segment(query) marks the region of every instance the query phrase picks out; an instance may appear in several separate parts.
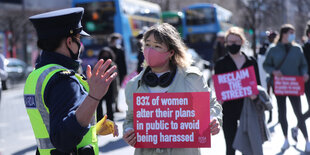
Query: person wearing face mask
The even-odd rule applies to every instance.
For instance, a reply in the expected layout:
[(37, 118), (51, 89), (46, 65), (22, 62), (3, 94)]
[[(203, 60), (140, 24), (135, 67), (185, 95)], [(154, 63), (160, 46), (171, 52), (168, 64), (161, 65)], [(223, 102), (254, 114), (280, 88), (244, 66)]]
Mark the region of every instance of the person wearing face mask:
[(36, 65), (35, 69), (28, 77), (25, 84), (24, 93), (24, 100), (37, 143), (37, 150), (36, 154), (46, 155), (53, 154), (94, 154), (99, 155), (99, 150), (97, 140), (97, 134), (104, 135), (113, 133), (114, 137), (118, 135), (118, 128), (111, 121), (107, 120), (101, 124), (96, 125), (96, 120), (95, 113), (100, 100), (107, 93), (110, 83), (117, 77), (116, 66), (107, 69), (113, 61), (109, 60), (99, 60), (93, 69), (88, 65), (86, 73), (88, 78), (76, 73), (79, 67), (79, 62), (77, 61), (81, 51), (81, 43), (80, 39), (81, 35), (86, 36), (90, 36), (82, 30), (81, 21), (84, 12), (83, 8), (78, 7), (53, 11), (32, 16), (29, 18), (36, 30), (38, 38), (37, 45), (43, 51), (40, 55), (40, 62)]
[[(123, 138), (125, 142), (134, 147), (137, 141), (136, 136), (134, 133), (133, 124), (133, 93), (148, 93), (197, 92), (203, 92), (210, 91), (210, 116), (212, 117), (210, 121), (210, 129), (212, 136), (219, 133), (222, 115), (222, 109), (216, 100), (215, 96), (212, 93), (198, 68), (189, 66), (192, 62), (190, 55), (186, 52), (186, 48), (177, 30), (172, 25), (165, 23), (162, 24), (153, 26), (146, 31), (143, 37), (143, 46), (142, 48), (145, 59), (144, 68), (139, 74), (128, 82), (125, 89), (126, 101), (128, 108), (124, 124), (123, 125), (124, 132), (123, 133)], [(134, 154), (140, 155), (168, 154), (173, 155), (197, 155), (201, 154), (199, 148), (136, 148)]]
[[(117, 33), (112, 33), (109, 37), (108, 39), (109, 43), (109, 48), (111, 48), (114, 53), (115, 57), (115, 62), (118, 68), (118, 72), (119, 78), (117, 79), (118, 89), (121, 87), (124, 79), (127, 74), (127, 69), (125, 52), (123, 47), (122, 46), (122, 38), (121, 34)], [(121, 112), (118, 107), (118, 90), (116, 94), (115, 93), (115, 98), (116, 112)]]
[[(113, 80), (105, 96), (102, 97), (97, 108), (97, 121), (101, 120), (104, 116), (103, 114), (102, 103), (105, 99), (107, 116), (108, 119), (113, 121), (114, 119), (114, 111), (116, 111), (112, 108), (112, 104), (116, 102), (116, 96), (118, 89), (117, 83), (118, 79), (114, 79), (116, 80)], [(98, 56), (98, 60), (102, 59), (105, 61), (110, 60), (108, 59), (112, 60), (111, 66), (117, 65), (112, 61), (115, 61), (115, 57), (116, 57), (113, 51), (109, 47), (105, 47), (103, 48), (102, 48)]]
[[(280, 30), (280, 36), (278, 42), (274, 46), (270, 47), (267, 55), (263, 65), (264, 68), (267, 73), (279, 77), (284, 75), (297, 76), (303, 76), (306, 83), (309, 78), (308, 72), (308, 68), (306, 60), (301, 47), (294, 42), (295, 38), (295, 28), (290, 24), (284, 24)], [(309, 143), (307, 128), (305, 123), (305, 119), (302, 114), (300, 96), (280, 96), (278, 95), (276, 96), (278, 108), (278, 119), (281, 125), (282, 131), (285, 138), (285, 141), (281, 149), (284, 151), (290, 147), (287, 135), (288, 129), (288, 125), (286, 113), (286, 98), (288, 97), (290, 101), (294, 111), (294, 113), (297, 118), (298, 122), (298, 126), (302, 133), (306, 141), (305, 152), (310, 152), (310, 141)]]
[[(238, 27), (232, 27), (226, 32), (225, 39), (225, 43), (227, 54), (219, 59), (215, 62), (215, 74), (219, 74), (226, 73), (249, 67), (254, 66), (257, 83), (260, 86), (260, 81), (257, 63), (253, 57), (249, 57), (243, 52), (241, 50), (242, 45), (244, 44), (246, 40), (242, 29)], [(237, 100), (226, 101), (222, 103), (223, 109), (223, 128), (226, 145), (226, 155), (235, 155), (235, 149), (233, 148), (233, 144), (236, 134), (238, 127), (238, 121), (240, 117), (243, 107), (244, 98), (236, 99)], [(252, 100), (257, 99), (255, 95), (251, 96)]]
[[(258, 58), (257, 56), (257, 61), (259, 68), (260, 75), (260, 79), (262, 79), (261, 83), (264, 88), (266, 89), (268, 94), (270, 95), (270, 91), (272, 86), (270, 84), (269, 78), (267, 78), (267, 74), (264, 70), (263, 67), (263, 63), (266, 57), (266, 52), (270, 45), (271, 46), (274, 42), (275, 40), (278, 35), (278, 32), (276, 31), (268, 30), (270, 31), (266, 31), (267, 38), (259, 49)], [(272, 121), (273, 116), (272, 114), (272, 110), (269, 111), (269, 116), (268, 123), (271, 123)]]
[(122, 38), (121, 34), (117, 33), (114, 33), (109, 36), (109, 46), (113, 51), (116, 57), (115, 63), (117, 64), (119, 72), (119, 80), (120, 80), (119, 84), (123, 84), (122, 83), (124, 79), (127, 74), (127, 72), (126, 59), (124, 50), (122, 46)]

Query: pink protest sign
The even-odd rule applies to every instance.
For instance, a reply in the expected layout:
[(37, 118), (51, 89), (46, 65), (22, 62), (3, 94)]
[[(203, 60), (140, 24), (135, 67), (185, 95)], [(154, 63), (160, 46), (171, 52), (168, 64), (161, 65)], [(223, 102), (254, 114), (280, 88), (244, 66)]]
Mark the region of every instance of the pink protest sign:
[(214, 82), (214, 86), (218, 100), (223, 101), (233, 100), (235, 99), (242, 98), (253, 95), (254, 94), (258, 94), (257, 84), (256, 79), (254, 68), (255, 67), (251, 66), (246, 68), (232, 72), (230, 72), (222, 74), (213, 75), (212, 78)]
[(276, 77), (275, 75), (274, 80), (274, 91), (275, 95), (286, 95), (299, 96), (303, 94), (304, 92), (304, 80), (302, 76), (286, 76)]
[(134, 93), (134, 105), (133, 109), (134, 121), (134, 128), (137, 141), (135, 145), (136, 148), (190, 148), (209, 147), (211, 146), (210, 135), (210, 129), (209, 125), (210, 121), (210, 96), (209, 92), (195, 92), (191, 93)]

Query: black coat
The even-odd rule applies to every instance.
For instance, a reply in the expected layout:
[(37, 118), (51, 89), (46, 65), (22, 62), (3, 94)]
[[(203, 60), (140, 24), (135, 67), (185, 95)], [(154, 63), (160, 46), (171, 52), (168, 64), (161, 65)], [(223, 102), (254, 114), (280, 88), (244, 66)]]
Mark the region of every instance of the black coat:
[(310, 73), (310, 42), (308, 42), (304, 44), (303, 47), (303, 52), (306, 58), (308, 66), (308, 73)]
[[(215, 64), (215, 74), (220, 74), (234, 71), (238, 70), (232, 58), (231, 58), (229, 54), (226, 54), (226, 55), (217, 60)], [(234, 100), (226, 101), (223, 103), (223, 114), (230, 115), (238, 116), (239, 119), (243, 105), (243, 97), (242, 99), (238, 99)], [(253, 57), (249, 57), (242, 53), (245, 56), (246, 60), (244, 64), (243, 64), (241, 68), (246, 68), (250, 66), (254, 66), (255, 71), (256, 75), (257, 84), (260, 85), (260, 79), (259, 75), (258, 66), (255, 58)]]
[(118, 68), (119, 74), (118, 74), (120, 82), (121, 85), (124, 79), (127, 74), (127, 69), (125, 55), (124, 50), (120, 48), (114, 47), (110, 47), (113, 51), (116, 56), (116, 58), (115, 62)]

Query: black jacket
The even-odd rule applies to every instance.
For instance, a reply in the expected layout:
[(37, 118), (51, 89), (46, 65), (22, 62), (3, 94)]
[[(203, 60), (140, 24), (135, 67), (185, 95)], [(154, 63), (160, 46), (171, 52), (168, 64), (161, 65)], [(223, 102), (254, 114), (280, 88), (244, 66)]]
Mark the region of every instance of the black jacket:
[(308, 42), (304, 44), (303, 47), (303, 52), (306, 58), (308, 66), (308, 73), (310, 73), (310, 42)]
[(124, 79), (127, 74), (127, 70), (126, 61), (125, 54), (124, 50), (120, 48), (112, 47), (110, 45), (110, 47), (113, 51), (116, 56), (116, 58), (115, 62), (118, 68), (119, 74), (118, 74), (120, 81), (120, 83), (121, 85)]
[[(220, 74), (234, 71), (238, 70), (233, 60), (228, 53), (226, 55), (217, 60), (215, 64), (215, 74)], [(225, 101), (223, 104), (223, 114), (230, 115), (238, 115), (239, 118), (240, 116), (243, 105), (243, 97), (242, 99), (238, 99), (229, 101)], [(260, 85), (260, 79), (259, 75), (258, 66), (255, 58), (253, 57), (249, 57), (242, 53), (245, 56), (246, 60), (244, 64), (243, 64), (241, 68), (246, 68), (252, 66), (254, 66), (255, 71), (256, 75), (257, 84)]]

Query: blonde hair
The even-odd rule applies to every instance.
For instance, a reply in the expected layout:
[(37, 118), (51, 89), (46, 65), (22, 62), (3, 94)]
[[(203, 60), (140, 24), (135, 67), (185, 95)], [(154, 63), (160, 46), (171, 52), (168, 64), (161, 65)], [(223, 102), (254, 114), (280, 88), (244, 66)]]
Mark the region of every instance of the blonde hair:
[(227, 37), (230, 35), (235, 35), (240, 37), (242, 41), (242, 43), (243, 45), (246, 41), (246, 37), (245, 37), (243, 29), (239, 27), (234, 26), (234, 27), (229, 28), (226, 32), (225, 37), (225, 41), (227, 41)]
[[(143, 37), (143, 44), (145, 43), (147, 38), (152, 34), (153, 34), (155, 39), (157, 42), (165, 44), (168, 48), (168, 50), (173, 50), (175, 54), (171, 57), (170, 62), (170, 66), (178, 66), (184, 68), (190, 66), (193, 61), (190, 54), (187, 53), (187, 49), (178, 32), (173, 26), (167, 23), (162, 23), (164, 24), (155, 25), (149, 28), (145, 33)], [(143, 65), (145, 68), (147, 65), (145, 62)]]

